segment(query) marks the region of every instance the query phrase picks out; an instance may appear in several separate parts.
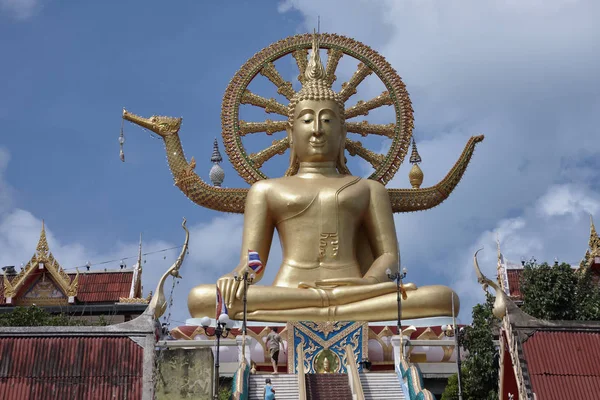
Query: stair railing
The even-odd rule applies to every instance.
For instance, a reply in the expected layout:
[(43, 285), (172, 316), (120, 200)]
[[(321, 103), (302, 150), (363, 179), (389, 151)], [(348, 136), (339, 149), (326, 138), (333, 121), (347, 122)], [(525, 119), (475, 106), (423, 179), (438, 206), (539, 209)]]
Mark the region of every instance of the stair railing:
[(402, 342), (402, 338), (396, 338), (392, 338), (392, 342), (397, 344), (399, 342), (398, 348), (394, 349), (395, 365), (395, 369), (402, 387), (404, 393), (407, 400), (436, 400), (435, 396), (428, 390), (424, 388), (422, 375), (420, 369), (409, 361), (404, 354), (404, 345)]
[(355, 361), (354, 352), (350, 344), (345, 347), (347, 364), (346, 367), (348, 376), (349, 384), (352, 394), (353, 400), (364, 400), (364, 395), (359, 375), (357, 366)]
[(302, 343), (299, 343), (296, 349), (297, 359), (297, 372), (298, 386), (299, 400), (307, 400), (306, 391), (306, 382), (304, 364), (304, 355), (302, 347)]
[(247, 400), (249, 396), (249, 381), (250, 369), (247, 362), (245, 358), (242, 358), (233, 379), (233, 394), (232, 398), (235, 400)]

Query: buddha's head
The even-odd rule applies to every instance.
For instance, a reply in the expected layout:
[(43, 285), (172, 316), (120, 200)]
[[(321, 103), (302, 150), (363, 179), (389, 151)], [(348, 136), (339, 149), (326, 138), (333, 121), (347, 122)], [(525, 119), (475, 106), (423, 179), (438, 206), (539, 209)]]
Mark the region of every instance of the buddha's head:
[(332, 90), (331, 85), (327, 80), (325, 70), (320, 59), (318, 48), (317, 35), (314, 35), (312, 53), (305, 72), (305, 80), (301, 89), (294, 97), (288, 107), (288, 125), (287, 132), (290, 145), (290, 166), (286, 172), (286, 176), (294, 175), (298, 169), (299, 162), (316, 162), (331, 161), (336, 162), (339, 173), (350, 174), (346, 166), (344, 153), (346, 133), (344, 114), (344, 102), (340, 99), (339, 95)]

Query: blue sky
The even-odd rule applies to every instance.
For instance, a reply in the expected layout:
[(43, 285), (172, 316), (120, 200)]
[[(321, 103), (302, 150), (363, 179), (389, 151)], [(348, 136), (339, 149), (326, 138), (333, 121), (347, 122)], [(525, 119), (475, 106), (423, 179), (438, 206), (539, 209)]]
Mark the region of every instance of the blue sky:
[[(244, 2), (180, 2), (169, 6), (157, 1), (109, 3), (30, 0), (0, 0), (0, 44), (3, 56), (0, 73), (0, 264), (19, 265), (33, 254), (42, 219), (46, 221), (51, 249), (65, 268), (135, 255), (139, 233), (143, 231), (145, 252), (166, 248), (182, 243), (181, 217), (186, 216), (192, 229), (191, 248), (177, 293), (172, 317), (180, 322), (187, 317), (186, 296), (193, 284), (213, 282), (235, 265), (240, 249), (242, 216), (221, 214), (195, 206), (172, 183), (161, 142), (134, 125), (125, 124), (125, 164), (118, 159), (121, 107), (144, 116), (155, 114), (184, 117), (180, 135), (187, 155), (196, 157), (198, 174), (208, 180), (213, 137), (220, 137), (220, 109), (223, 92), (236, 70), (256, 52), (283, 37), (312, 30), (320, 14), (322, 30), (356, 38), (383, 54), (406, 82), (415, 110), (415, 135), (423, 161), (424, 187), (437, 183), (452, 166), (470, 135), (484, 133), (487, 139), (480, 145), (462, 182), (447, 201), (431, 211), (396, 216), (398, 235), (410, 280), (419, 285), (442, 283), (457, 289), (463, 302), (462, 318), (468, 320), (471, 306), (484, 297), (472, 272), (471, 256), (477, 248), (485, 246), (480, 263), (491, 276), (495, 269), (495, 238), (498, 233), (506, 257), (518, 261), (522, 256), (578, 262), (585, 252), (589, 227), (588, 212), (600, 216), (600, 134), (600, 31), (595, 22), (600, 6), (592, 0), (554, 0), (422, 2), (417, 0), (368, 2), (362, 1)], [(156, 280), (177, 254), (173, 251), (147, 257), (144, 275), (145, 291), (152, 290)], [(226, 186), (246, 187), (226, 160)], [(405, 164), (388, 187), (409, 187)], [(358, 95), (379, 94), (376, 80), (367, 80)], [(274, 276), (280, 256), (275, 243), (267, 275)], [(270, 171), (283, 173), (286, 160), (273, 162)], [(282, 66), (285, 77), (291, 80), (296, 74), (291, 64)], [(354, 67), (343, 64), (339, 77), (350, 75)], [(267, 83), (259, 83), (258, 89), (270, 90)], [(356, 174), (366, 173), (359, 164)]]

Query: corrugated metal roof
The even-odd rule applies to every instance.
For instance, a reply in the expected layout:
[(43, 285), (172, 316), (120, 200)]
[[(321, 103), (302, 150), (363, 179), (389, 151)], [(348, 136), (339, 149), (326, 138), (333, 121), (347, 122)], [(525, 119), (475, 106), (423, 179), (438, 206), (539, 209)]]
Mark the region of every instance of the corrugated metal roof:
[[(133, 271), (124, 271), (120, 272), (88, 272), (79, 274), (77, 297), (78, 302), (118, 302), (120, 297), (129, 297), (129, 294), (133, 278)], [(4, 285), (2, 279), (0, 279), (0, 305), (5, 305), (6, 301), (4, 294)], [(75, 274), (68, 274), (71, 279), (75, 278)]]
[(538, 400), (571, 399), (591, 399), (600, 397), (600, 332), (538, 331), (523, 343), (523, 349), (533, 390), (536, 394)]
[(0, 398), (16, 400), (23, 399), (121, 399), (126, 400), (141, 399), (142, 394), (143, 356), (143, 348), (127, 337), (31, 337), (9, 338), (0, 338)]

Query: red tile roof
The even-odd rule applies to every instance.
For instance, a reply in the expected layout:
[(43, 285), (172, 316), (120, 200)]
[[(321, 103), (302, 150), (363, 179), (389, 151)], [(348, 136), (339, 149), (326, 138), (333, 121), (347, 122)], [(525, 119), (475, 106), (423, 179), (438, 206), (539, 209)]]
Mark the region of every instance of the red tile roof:
[[(130, 290), (133, 278), (133, 271), (120, 271), (118, 272), (86, 272), (79, 275), (77, 298), (77, 302), (109, 302), (113, 303), (118, 302), (120, 297), (129, 297)], [(4, 294), (4, 287), (3, 280), (0, 278), (0, 305), (6, 305), (6, 300)], [(68, 274), (72, 281), (76, 274)]]
[(587, 399), (598, 398), (600, 394), (600, 332), (548, 331), (538, 331), (523, 343), (523, 348), (533, 392), (535, 392), (538, 400)]
[(143, 348), (127, 337), (21, 337), (17, 338), (3, 337), (0, 340), (0, 398), (17, 400), (34, 398), (39, 399), (138, 399), (142, 398)]
[(523, 274), (523, 269), (507, 269), (507, 273), (509, 288), (509, 295), (514, 298), (521, 300), (522, 298), (522, 294), (520, 290), (520, 281)]
[(120, 297), (129, 297), (133, 276), (133, 271), (127, 271), (125, 272), (93, 273), (84, 273), (79, 275), (79, 280), (77, 294), (77, 300), (80, 302), (118, 302)]

